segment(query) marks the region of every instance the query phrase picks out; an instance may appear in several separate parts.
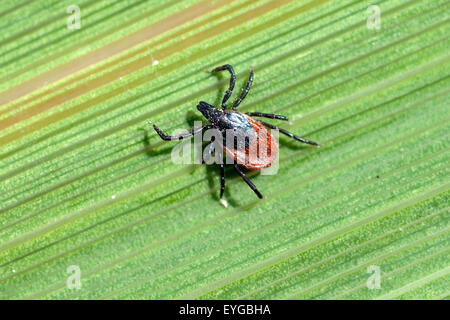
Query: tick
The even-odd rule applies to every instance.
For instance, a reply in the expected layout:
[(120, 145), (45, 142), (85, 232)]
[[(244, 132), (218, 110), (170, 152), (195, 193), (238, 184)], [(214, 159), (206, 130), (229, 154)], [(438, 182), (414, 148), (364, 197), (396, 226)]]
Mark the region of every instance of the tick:
[[(316, 142), (299, 137), (292, 133), (268, 123), (252, 118), (259, 117), (288, 121), (287, 117), (281, 115), (256, 112), (241, 113), (236, 110), (247, 95), (252, 85), (254, 77), (253, 69), (250, 70), (250, 75), (245, 87), (239, 97), (234, 102), (231, 110), (227, 108), (227, 102), (233, 91), (236, 79), (235, 73), (231, 65), (227, 64), (216, 68), (211, 71), (213, 73), (227, 70), (231, 76), (228, 90), (225, 93), (221, 105), (221, 109), (202, 101), (196, 107), (210, 123), (210, 124), (191, 130), (191, 132), (177, 136), (169, 136), (165, 134), (153, 123), (154, 129), (163, 140), (180, 140), (191, 137), (207, 129), (215, 129), (219, 131), (223, 137), (223, 141), (218, 141), (223, 149), (228, 158), (234, 159), (232, 164), (235, 170), (260, 199), (264, 198), (257, 188), (241, 170), (238, 165), (241, 165), (251, 170), (259, 170), (270, 167), (274, 161), (278, 153), (278, 146), (274, 137), (266, 128), (278, 130), (283, 134), (300, 142), (316, 146), (320, 146)], [(220, 200), (226, 207), (226, 202), (222, 199), (225, 188), (225, 176), (224, 165), (223, 162), (219, 164), (220, 168), (220, 180), (221, 184), (220, 195)], [(230, 131), (233, 135), (233, 143), (226, 143), (227, 139), (227, 134), (230, 135)], [(258, 156), (260, 149), (264, 149), (268, 151), (262, 156)], [(210, 155), (212, 150), (207, 151)]]

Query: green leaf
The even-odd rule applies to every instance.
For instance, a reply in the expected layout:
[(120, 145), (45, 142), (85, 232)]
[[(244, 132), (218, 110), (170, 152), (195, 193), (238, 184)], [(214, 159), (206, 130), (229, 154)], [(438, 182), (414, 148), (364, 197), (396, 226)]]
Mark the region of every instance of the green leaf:
[[(5, 299), (402, 299), (447, 299), (449, 295), (449, 146), (450, 30), (447, 1), (266, 0), (110, 1), (80, 1), (80, 29), (72, 29), (76, 12), (68, 10), (71, 1), (3, 1), (0, 5), (0, 54), (0, 298)], [(323, 146), (317, 149), (280, 136), (279, 170), (274, 176), (245, 171), (265, 197), (260, 201), (234, 171), (228, 169), (225, 197), (229, 205), (226, 209), (219, 201), (219, 169), (215, 166), (173, 163), (171, 153), (177, 142), (163, 142), (146, 122), (150, 120), (168, 133), (191, 126), (201, 118), (195, 107), (199, 100), (219, 105), (228, 84), (228, 73), (214, 76), (203, 71), (228, 63), (237, 71), (236, 92), (245, 86), (251, 65), (255, 74), (254, 86), (238, 110), (283, 114), (291, 121), (269, 121)], [(75, 288), (79, 274), (82, 288)], [(376, 7), (381, 17), (377, 26)]]

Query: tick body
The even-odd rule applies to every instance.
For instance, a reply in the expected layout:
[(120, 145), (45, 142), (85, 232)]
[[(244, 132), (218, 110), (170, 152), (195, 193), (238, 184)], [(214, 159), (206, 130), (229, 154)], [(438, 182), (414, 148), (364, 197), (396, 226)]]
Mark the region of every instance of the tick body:
[(269, 167), (274, 161), (278, 153), (278, 147), (275, 139), (271, 133), (259, 122), (248, 115), (234, 110), (219, 110), (213, 106), (201, 101), (197, 107), (203, 114), (221, 134), (224, 140), (219, 142), (227, 156), (233, 159), (235, 163), (243, 166), (251, 170), (259, 170)]
[[(245, 99), (252, 85), (254, 75), (251, 69), (250, 76), (244, 89), (238, 99), (234, 102), (231, 110), (227, 108), (226, 102), (230, 97), (235, 85), (235, 74), (231, 65), (224, 65), (213, 70), (210, 72), (217, 72), (227, 70), (231, 74), (229, 87), (222, 100), (221, 109), (202, 101), (196, 107), (210, 123), (202, 127), (194, 129), (189, 133), (177, 136), (166, 136), (157, 126), (153, 124), (154, 129), (163, 140), (179, 140), (190, 137), (206, 129), (215, 129), (220, 133), (218, 142), (228, 159), (232, 159), (232, 164), (236, 171), (259, 198), (264, 198), (256, 187), (240, 169), (239, 164), (251, 170), (259, 170), (270, 167), (275, 160), (278, 154), (278, 146), (276, 140), (267, 128), (276, 130), (300, 142), (316, 146), (319, 145), (315, 142), (299, 137), (285, 130), (270, 124), (253, 118), (254, 117), (262, 117), (281, 120), (289, 120), (284, 116), (257, 112), (241, 113), (236, 110), (240, 103)], [(226, 201), (222, 200), (225, 187), (224, 162), (219, 163), (221, 175), (221, 185), (220, 196), (221, 202), (225, 205)]]

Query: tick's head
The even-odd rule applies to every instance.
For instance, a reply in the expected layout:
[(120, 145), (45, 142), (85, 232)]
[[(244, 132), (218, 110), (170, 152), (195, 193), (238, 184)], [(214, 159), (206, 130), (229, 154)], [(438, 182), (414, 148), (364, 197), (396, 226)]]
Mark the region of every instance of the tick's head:
[(202, 113), (204, 117), (208, 119), (211, 123), (215, 123), (217, 119), (223, 115), (223, 114), (222, 110), (218, 109), (215, 107), (205, 102), (202, 101), (201, 100), (197, 106), (197, 109)]

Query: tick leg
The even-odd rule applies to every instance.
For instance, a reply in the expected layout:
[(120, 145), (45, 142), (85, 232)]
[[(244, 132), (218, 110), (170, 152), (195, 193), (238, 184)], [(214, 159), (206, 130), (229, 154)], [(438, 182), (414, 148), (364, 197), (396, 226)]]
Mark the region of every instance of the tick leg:
[(226, 91), (222, 101), (222, 109), (225, 110), (226, 108), (226, 103), (229, 98), (231, 95), (235, 85), (235, 82), (236, 78), (235, 73), (231, 65), (227, 64), (222, 66), (221, 66), (214, 69), (210, 72), (217, 72), (225, 70), (228, 70), (231, 76), (230, 79), (229, 89)]
[(204, 129), (209, 129), (213, 126), (209, 125), (205, 125), (205, 126), (193, 129), (191, 132), (177, 136), (168, 136), (163, 133), (154, 123), (153, 126), (155, 130), (161, 138), (163, 140), (167, 140), (165, 141), (172, 140), (182, 140), (182, 139), (194, 136), (195, 134), (200, 132)]
[(245, 88), (242, 92), (239, 98), (234, 102), (233, 107), (232, 109), (235, 110), (243, 100), (244, 100), (248, 93), (250, 89), (253, 82), (254, 75), (253, 72), (253, 68), (251, 68), (249, 78)]
[(272, 129), (276, 129), (280, 131), (282, 133), (290, 137), (303, 143), (304, 143), (316, 146), (320, 146), (319, 144), (313, 141), (302, 138), (297, 136), (290, 132), (278, 127), (268, 123), (258, 120), (259, 122), (268, 127)]
[(260, 193), (256, 187), (248, 178), (239, 168), (237, 164), (234, 164), (234, 167), (236, 171), (248, 185), (255, 193), (258, 197), (258, 198), (262, 199), (263, 197), (261, 193)]
[(220, 199), (222, 199), (224, 193), (225, 187), (225, 175), (224, 164), (220, 164), (220, 180), (221, 184), (220, 195)]
[(263, 117), (273, 119), (283, 120), (287, 121), (289, 119), (286, 117), (281, 115), (271, 114), (256, 112), (248, 112), (250, 113), (246, 113), (246, 115), (258, 117)]
[[(223, 197), (225, 188), (225, 176), (224, 163), (220, 164), (220, 184), (221, 186), (220, 191), (220, 200)], [(203, 160), (202, 158), (202, 161), (204, 163), (205, 163), (210, 160), (209, 159), (211, 156), (211, 155), (213, 148), (214, 141), (212, 139), (211, 142), (208, 146), (207, 155), (208, 155), (208, 159)]]

